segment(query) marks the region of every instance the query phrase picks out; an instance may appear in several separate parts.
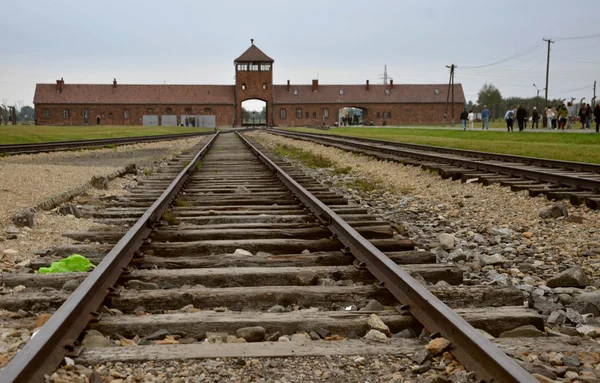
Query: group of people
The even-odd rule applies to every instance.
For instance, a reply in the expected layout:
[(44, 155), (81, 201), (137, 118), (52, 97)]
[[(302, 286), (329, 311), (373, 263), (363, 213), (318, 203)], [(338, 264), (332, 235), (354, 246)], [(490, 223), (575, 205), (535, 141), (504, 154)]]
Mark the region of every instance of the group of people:
[[(559, 129), (563, 130), (572, 128), (573, 123), (577, 120), (575, 118), (574, 107), (570, 101), (566, 106), (562, 104), (555, 107), (550, 107), (546, 108), (546, 116), (548, 120), (548, 127), (551, 129)], [(582, 104), (578, 114), (581, 129), (591, 129), (592, 120), (595, 120), (596, 124), (596, 132), (600, 133), (600, 104), (599, 102), (593, 110), (590, 104)]]
[[(549, 129), (572, 129), (573, 124), (577, 120), (575, 116), (575, 109), (572, 103), (568, 102), (567, 104), (561, 104), (555, 107), (545, 107), (545, 114)], [(596, 132), (600, 134), (600, 103), (598, 103), (594, 109), (588, 104), (582, 104), (578, 114), (581, 129), (591, 129), (592, 120), (596, 121)], [(504, 117), (508, 131), (513, 131), (514, 122), (517, 120), (519, 131), (526, 129), (529, 118), (528, 111), (520, 105), (517, 107), (513, 107), (507, 110)], [(534, 107), (531, 115), (532, 129), (539, 129), (539, 122), (544, 116), (538, 112), (537, 107)]]
[[(467, 122), (468, 120), (470, 129), (473, 129), (476, 118), (476, 115), (472, 109), (467, 113), (466, 109), (463, 109), (462, 114), (461, 112), (460, 118), (462, 122), (463, 130), (467, 130)], [(485, 106), (481, 113), (482, 125), (482, 130), (489, 130), (489, 121), (490, 113), (488, 108)]]

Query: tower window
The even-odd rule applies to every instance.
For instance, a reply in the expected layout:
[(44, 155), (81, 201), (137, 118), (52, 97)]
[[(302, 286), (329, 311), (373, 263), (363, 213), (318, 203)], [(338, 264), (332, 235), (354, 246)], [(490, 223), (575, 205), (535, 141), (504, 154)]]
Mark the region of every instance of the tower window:
[(249, 67), (249, 70), (252, 71), (258, 71), (259, 69), (259, 65), (255, 64), (251, 64)]
[(238, 64), (237, 67), (238, 71), (247, 71), (248, 69), (248, 65), (246, 64)]
[(267, 84), (265, 83), (263, 83), (262, 88), (264, 90), (268, 89), (267, 88)]
[(261, 71), (270, 71), (270, 64), (261, 64)]
[(247, 89), (246, 88), (246, 84), (244, 83), (242, 83), (241, 88), (243, 90)]

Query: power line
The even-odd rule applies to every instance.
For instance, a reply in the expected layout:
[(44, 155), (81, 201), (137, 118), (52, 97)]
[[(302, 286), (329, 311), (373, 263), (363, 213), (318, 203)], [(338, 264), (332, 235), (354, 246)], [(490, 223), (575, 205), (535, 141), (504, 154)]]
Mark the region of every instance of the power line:
[(584, 35), (580, 36), (562, 37), (554, 37), (550, 39), (554, 40), (577, 40), (595, 38), (600, 37), (600, 33), (596, 33), (598, 34)]
[(509, 61), (525, 54), (530, 53), (533, 51), (540, 49), (543, 45), (542, 43), (536, 43), (525, 50), (501, 60), (491, 63), (483, 65), (477, 66), (462, 66), (459, 68), (464, 69), (476, 69), (489, 67), (495, 65), (496, 65)]

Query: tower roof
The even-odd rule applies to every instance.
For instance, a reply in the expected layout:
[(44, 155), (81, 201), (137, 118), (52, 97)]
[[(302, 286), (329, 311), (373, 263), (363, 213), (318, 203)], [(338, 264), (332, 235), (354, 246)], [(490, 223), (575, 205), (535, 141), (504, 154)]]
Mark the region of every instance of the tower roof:
[(269, 57), (256, 46), (254, 44), (252, 38), (252, 45), (240, 56), (234, 62), (267, 62), (272, 63), (275, 61)]

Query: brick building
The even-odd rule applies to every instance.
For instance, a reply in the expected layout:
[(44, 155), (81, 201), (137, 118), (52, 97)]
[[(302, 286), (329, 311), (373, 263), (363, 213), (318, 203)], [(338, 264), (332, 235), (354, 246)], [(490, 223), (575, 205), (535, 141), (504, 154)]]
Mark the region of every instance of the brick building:
[[(252, 45), (234, 61), (236, 84), (232, 85), (128, 85), (118, 84), (116, 79), (110, 84), (68, 84), (62, 79), (53, 84), (37, 84), (34, 99), (37, 125), (83, 125), (86, 118), (91, 126), (96, 124), (98, 116), (102, 125), (180, 125), (187, 121), (194, 126), (242, 126), (242, 103), (247, 100), (254, 99), (265, 101), (267, 110), (267, 125), (272, 126), (311, 126), (332, 125), (338, 121), (344, 108), (360, 108), (365, 125), (371, 122), (375, 125), (428, 124), (438, 124), (444, 119), (448, 84), (394, 84), (392, 80), (388, 85), (370, 85), (368, 80), (363, 85), (324, 85), (315, 80), (310, 85), (294, 85), (289, 80), (283, 85), (273, 85), (274, 60), (262, 52), (252, 41)], [(454, 87), (454, 103), (448, 107), (448, 120), (452, 116), (452, 107), (457, 121), (465, 102), (462, 86), (457, 83)]]

